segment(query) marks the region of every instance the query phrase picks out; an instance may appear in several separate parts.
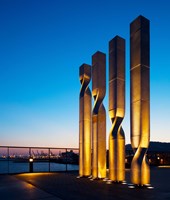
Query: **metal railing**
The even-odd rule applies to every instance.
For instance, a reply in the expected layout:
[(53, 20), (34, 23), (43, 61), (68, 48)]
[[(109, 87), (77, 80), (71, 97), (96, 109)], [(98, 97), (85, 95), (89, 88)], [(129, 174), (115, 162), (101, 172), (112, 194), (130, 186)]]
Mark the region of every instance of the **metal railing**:
[(0, 174), (24, 173), (29, 172), (48, 172), (67, 171), (78, 170), (79, 153), (79, 149), (77, 148), (61, 148), (39, 147), (29, 147), (7, 146), (0, 146)]

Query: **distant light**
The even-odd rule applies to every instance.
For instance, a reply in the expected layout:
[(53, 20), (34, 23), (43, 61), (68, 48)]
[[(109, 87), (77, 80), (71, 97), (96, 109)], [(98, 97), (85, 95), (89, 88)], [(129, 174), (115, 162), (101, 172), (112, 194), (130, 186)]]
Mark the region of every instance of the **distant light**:
[(163, 166), (158, 166), (158, 168), (170, 168), (170, 165), (161, 165)]

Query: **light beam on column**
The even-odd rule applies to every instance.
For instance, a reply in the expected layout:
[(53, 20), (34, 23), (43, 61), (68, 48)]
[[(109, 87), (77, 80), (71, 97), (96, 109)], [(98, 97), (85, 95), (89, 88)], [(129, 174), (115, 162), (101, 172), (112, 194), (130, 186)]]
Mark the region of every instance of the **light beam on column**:
[(109, 114), (111, 121), (112, 125), (109, 136), (109, 179), (112, 181), (121, 182), (125, 180), (125, 137), (124, 132), (122, 128), (122, 123), (125, 113), (125, 41), (122, 37), (116, 36), (109, 43)]
[(89, 84), (91, 79), (91, 66), (86, 64), (84, 64), (80, 66), (79, 74), (79, 78), (81, 83), (80, 97), (79, 108), (79, 176), (90, 176), (91, 174), (91, 109), (91, 93), (89, 88)]
[(92, 57), (92, 95), (94, 99), (94, 105), (92, 115), (92, 156), (93, 154), (92, 161), (92, 176), (94, 179), (97, 178), (105, 178), (106, 176), (106, 112), (103, 104), (103, 100), (105, 96), (106, 88), (106, 56), (104, 53), (97, 51)]
[(138, 16), (130, 25), (130, 78), (131, 84), (130, 82), (131, 102), (131, 141), (132, 147), (135, 153), (131, 164), (131, 182), (136, 185), (144, 185), (150, 183), (150, 170), (149, 165), (147, 161), (146, 154), (149, 145), (150, 137), (150, 25), (149, 20), (142, 16)]

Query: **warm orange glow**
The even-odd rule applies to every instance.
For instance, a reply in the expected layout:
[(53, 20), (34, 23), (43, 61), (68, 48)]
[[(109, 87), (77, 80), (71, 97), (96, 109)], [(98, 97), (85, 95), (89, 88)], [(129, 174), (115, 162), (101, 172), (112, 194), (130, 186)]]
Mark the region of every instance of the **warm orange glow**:
[(91, 66), (84, 64), (80, 67), (80, 81), (82, 85), (81, 84), (80, 97), (80, 102), (79, 121), (79, 176), (90, 176), (91, 174), (91, 94), (90, 90), (88, 86), (91, 78)]
[(119, 37), (119, 36), (114, 37), (109, 43), (109, 116), (111, 120), (112, 125), (109, 136), (109, 178), (112, 182), (113, 181), (121, 182), (125, 180), (125, 137), (124, 132), (121, 125), (125, 114), (125, 41), (124, 39)]
[(92, 94), (94, 98), (94, 102), (92, 118), (92, 170), (92, 177), (93, 179), (98, 178), (105, 178), (106, 176), (106, 113), (105, 109), (103, 105), (103, 100), (105, 96), (106, 84), (106, 55), (100, 52), (96, 52), (92, 57)]
[(99, 114), (97, 115), (93, 115), (92, 119), (93, 125), (93, 130), (92, 128), (93, 134), (92, 142), (93, 148), (93, 157), (92, 174), (93, 178), (105, 178), (106, 176), (106, 135), (102, 133), (104, 132), (106, 133), (105, 121), (106, 122), (105, 110), (103, 106), (101, 106), (99, 110)]
[(150, 44), (149, 43), (149, 20), (141, 16), (140, 16), (130, 24), (131, 28), (130, 29), (131, 33), (130, 37), (131, 59), (131, 72), (130, 70), (131, 75), (130, 79), (131, 79), (131, 135), (131, 143), (135, 154), (132, 161), (131, 166), (131, 180), (133, 184), (141, 185), (145, 185), (150, 183), (150, 170), (148, 162), (146, 157), (146, 153), (149, 145), (150, 137), (150, 79), (149, 75), (150, 71), (149, 56), (150, 55), (149, 48)]

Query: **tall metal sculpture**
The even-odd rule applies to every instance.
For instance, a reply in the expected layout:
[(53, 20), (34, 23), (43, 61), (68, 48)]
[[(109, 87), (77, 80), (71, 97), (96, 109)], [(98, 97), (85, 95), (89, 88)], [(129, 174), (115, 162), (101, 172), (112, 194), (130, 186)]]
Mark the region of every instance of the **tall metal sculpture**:
[(148, 163), (146, 157), (146, 153), (149, 145), (150, 137), (150, 25), (149, 20), (143, 17), (144, 16), (140, 16), (134, 20), (130, 25), (130, 77), (131, 85), (130, 83), (131, 97), (131, 143), (135, 154), (131, 164), (131, 180), (133, 184), (140, 185), (150, 184), (150, 171)]
[(124, 132), (121, 125), (125, 114), (125, 40), (122, 38), (118, 36), (114, 37), (109, 43), (109, 115), (111, 120), (112, 126), (110, 131), (109, 140), (109, 179), (112, 181), (121, 182), (125, 180), (125, 137)]
[(92, 160), (92, 177), (93, 179), (98, 178), (105, 178), (106, 176), (106, 112), (103, 104), (103, 100), (105, 96), (106, 88), (106, 56), (105, 54), (98, 51), (92, 57), (92, 95), (94, 99), (94, 105), (92, 113), (92, 146), (93, 152), (92, 150), (93, 155)]
[(91, 66), (86, 64), (80, 65), (79, 76), (81, 84), (80, 96), (80, 100), (79, 107), (80, 105), (79, 112), (79, 176), (90, 176), (91, 174), (91, 93), (89, 87), (89, 83), (91, 79)]

